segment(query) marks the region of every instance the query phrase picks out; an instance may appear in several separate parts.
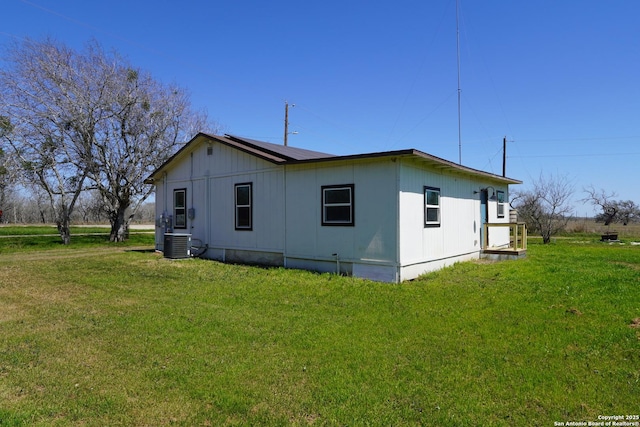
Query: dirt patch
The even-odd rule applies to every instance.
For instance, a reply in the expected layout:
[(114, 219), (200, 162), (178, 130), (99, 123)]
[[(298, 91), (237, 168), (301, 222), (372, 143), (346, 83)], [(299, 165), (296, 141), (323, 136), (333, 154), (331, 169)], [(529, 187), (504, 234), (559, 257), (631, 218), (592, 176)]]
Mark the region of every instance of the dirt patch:
[(635, 317), (629, 325), (627, 325), (631, 328), (634, 328), (639, 329), (640, 327), (640, 317), (636, 318)]
[(474, 263), (479, 264), (494, 264), (498, 262), (499, 261), (488, 259), (484, 259), (480, 258), (482, 259), (477, 259), (473, 260)]
[(625, 267), (638, 271), (640, 271), (640, 264), (637, 264), (625, 262), (612, 262), (612, 264), (621, 266)]
[(111, 253), (119, 253), (133, 251), (151, 251), (151, 247), (103, 247), (99, 248), (73, 249), (58, 249), (43, 251), (25, 252), (7, 253), (3, 253), (0, 259), (0, 265), (5, 264), (10, 264), (16, 262), (34, 261), (78, 258), (93, 257)]
[(13, 321), (19, 317), (19, 308), (16, 304), (0, 303), (0, 323), (8, 321)]

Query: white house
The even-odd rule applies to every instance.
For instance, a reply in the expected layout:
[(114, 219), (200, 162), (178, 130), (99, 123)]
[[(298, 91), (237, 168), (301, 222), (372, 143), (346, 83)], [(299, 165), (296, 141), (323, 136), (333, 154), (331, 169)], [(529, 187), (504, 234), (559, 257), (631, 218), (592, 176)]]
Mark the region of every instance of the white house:
[[(201, 246), (200, 257), (228, 262), (252, 263), (348, 274), (382, 281), (399, 282), (459, 261), (476, 259), (481, 256), (486, 223), (500, 224), (509, 222), (508, 198), (509, 184), (520, 184), (521, 181), (465, 167), (414, 149), (343, 156), (338, 156), (227, 135), (219, 136), (200, 133), (153, 173), (146, 182), (156, 185), (156, 249), (164, 252), (165, 232), (189, 234)], [(485, 247), (508, 248), (511, 240), (508, 227), (499, 227), (487, 238)]]

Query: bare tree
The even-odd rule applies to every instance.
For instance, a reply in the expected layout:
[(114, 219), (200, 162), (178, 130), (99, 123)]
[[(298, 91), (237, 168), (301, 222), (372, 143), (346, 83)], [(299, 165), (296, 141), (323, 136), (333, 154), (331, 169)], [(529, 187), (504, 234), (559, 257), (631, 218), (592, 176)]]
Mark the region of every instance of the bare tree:
[(138, 223), (146, 224), (153, 223), (155, 218), (155, 202), (145, 202), (140, 208), (137, 212), (133, 220)]
[(48, 195), (63, 242), (70, 241), (69, 222), (80, 194), (89, 189), (98, 190), (111, 225), (111, 241), (124, 241), (129, 222), (137, 209), (151, 194), (152, 186), (143, 183), (144, 179), (198, 130), (208, 130), (205, 113), (192, 112), (186, 91), (175, 85), (164, 85), (153, 79), (151, 75), (132, 66), (116, 53), (107, 53), (95, 42), (90, 42), (81, 53), (49, 39), (40, 42), (29, 40), (12, 45), (7, 51), (6, 59), (7, 67), (0, 70), (0, 94), (3, 100), (0, 113), (8, 118), (13, 131), (9, 142), (23, 168), (23, 183), (37, 185)]
[(551, 236), (556, 234), (565, 228), (572, 214), (572, 209), (570, 205), (570, 199), (573, 193), (573, 188), (570, 181), (565, 177), (555, 177), (551, 175), (546, 177), (541, 174), (537, 181), (533, 182), (533, 188), (527, 191), (519, 191), (514, 194), (511, 205), (518, 210), (518, 215), (526, 222), (529, 229), (533, 232), (541, 233), (544, 245), (551, 241)]
[(14, 184), (15, 178), (11, 172), (11, 157), (8, 156), (4, 146), (9, 137), (12, 132), (12, 127), (9, 118), (4, 116), (0, 116), (0, 223), (7, 220), (3, 218), (3, 213), (7, 206), (8, 194), (12, 185)]
[(615, 207), (615, 201), (612, 199), (617, 195), (612, 192), (607, 193), (604, 189), (596, 190), (591, 184), (591, 186), (583, 190), (587, 193), (587, 197), (580, 200), (583, 202), (589, 202), (600, 211), (596, 220), (598, 222), (604, 222), (606, 226), (611, 223), (616, 215), (617, 210)]
[[(89, 174), (101, 195), (104, 207), (111, 224), (111, 241), (124, 241), (129, 223), (139, 208), (152, 193), (153, 187), (144, 183), (145, 179), (194, 134), (207, 126), (204, 113), (196, 113), (191, 110), (186, 91), (174, 85), (164, 85), (154, 80), (150, 74), (133, 68), (117, 56), (111, 56), (105, 63), (104, 68), (114, 63), (119, 64), (112, 72), (108, 103), (104, 108), (109, 118), (100, 122), (89, 152), (84, 153), (88, 160)], [(94, 48), (93, 54), (99, 57), (93, 62), (100, 64), (104, 54)]]
[(95, 224), (107, 222), (108, 220), (107, 214), (104, 208), (101, 194), (96, 190), (91, 190), (82, 194), (78, 201), (76, 209), (76, 219), (86, 224)]
[(611, 224), (620, 222), (624, 225), (634, 222), (640, 221), (640, 207), (634, 202), (630, 200), (617, 200), (613, 198), (617, 195), (613, 192), (606, 192), (604, 189), (596, 190), (592, 185), (584, 190), (588, 195), (580, 201), (591, 203), (598, 211), (596, 215), (596, 222), (602, 222), (607, 226)]
[(630, 200), (626, 200), (624, 201), (618, 201), (617, 204), (618, 221), (622, 222), (623, 225), (627, 225), (632, 222), (636, 222), (640, 221), (640, 207), (634, 202)]
[(22, 169), (21, 179), (26, 187), (36, 185), (46, 192), (51, 207), (55, 213), (57, 227), (63, 243), (68, 244), (70, 240), (69, 220), (78, 196), (84, 189), (87, 175), (86, 171), (79, 167), (78, 161), (69, 150), (68, 139), (67, 117), (76, 101), (74, 95), (69, 90), (76, 76), (73, 72), (74, 55), (71, 51), (46, 42), (42, 44), (26, 40), (21, 46), (16, 45), (7, 51), (6, 61), (8, 66), (0, 70), (0, 90), (3, 101), (3, 115), (8, 119), (12, 132), (6, 136)]

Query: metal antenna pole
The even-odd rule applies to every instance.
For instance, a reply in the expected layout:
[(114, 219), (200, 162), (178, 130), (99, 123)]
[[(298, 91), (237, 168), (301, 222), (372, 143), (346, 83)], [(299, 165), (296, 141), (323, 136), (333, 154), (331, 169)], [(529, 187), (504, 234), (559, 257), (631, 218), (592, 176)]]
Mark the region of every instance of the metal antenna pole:
[(461, 158), (462, 154), (461, 137), (461, 95), (460, 72), (460, 42), (459, 19), (459, 0), (456, 0), (456, 19), (457, 51), (457, 81), (458, 85), (457, 96), (458, 122), (458, 132), (459, 154), (459, 164), (462, 164)]
[(506, 177), (506, 141), (507, 143), (506, 136), (503, 139), (503, 159), (502, 176), (505, 177)]

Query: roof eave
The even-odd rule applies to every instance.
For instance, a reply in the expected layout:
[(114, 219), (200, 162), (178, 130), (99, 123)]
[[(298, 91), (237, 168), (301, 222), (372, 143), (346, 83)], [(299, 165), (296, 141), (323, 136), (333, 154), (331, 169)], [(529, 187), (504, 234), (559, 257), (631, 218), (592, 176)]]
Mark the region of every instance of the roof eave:
[(158, 177), (167, 167), (171, 163), (177, 159), (186, 155), (202, 138), (211, 142), (215, 141), (277, 165), (304, 164), (381, 158), (402, 157), (418, 159), (428, 163), (434, 167), (454, 173), (462, 173), (482, 177), (497, 183), (510, 184), (522, 184), (522, 181), (507, 177), (498, 175), (461, 165), (421, 151), (416, 149), (407, 149), (391, 151), (338, 156), (329, 155), (322, 157), (303, 159), (295, 159), (255, 145), (244, 139), (228, 135), (222, 136), (208, 134), (200, 132), (196, 135), (149, 176), (144, 182), (148, 184), (154, 184)]
[(486, 178), (496, 182), (508, 184), (522, 184), (522, 181), (515, 179), (494, 174), (465, 166), (428, 154), (416, 149), (406, 149), (402, 150), (351, 155), (330, 157), (314, 159), (297, 160), (287, 161), (286, 164), (301, 164), (321, 162), (342, 161), (382, 158), (385, 157), (396, 157), (417, 158), (430, 163), (438, 168), (460, 173), (465, 173)]
[(157, 176), (165, 170), (168, 165), (177, 159), (187, 154), (191, 149), (197, 145), (198, 141), (204, 139), (212, 142), (215, 141), (225, 145), (239, 150), (275, 164), (283, 164), (287, 159), (278, 156), (269, 152), (255, 148), (255, 147), (240, 143), (232, 139), (220, 136), (200, 132), (196, 135), (168, 159), (159, 167), (145, 179), (144, 184), (154, 184), (157, 179)]

